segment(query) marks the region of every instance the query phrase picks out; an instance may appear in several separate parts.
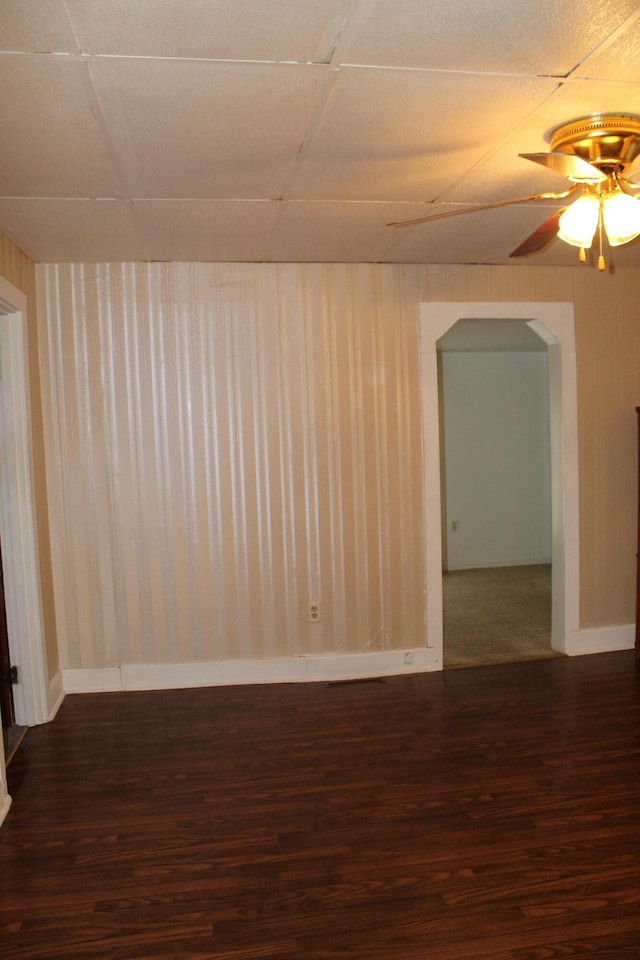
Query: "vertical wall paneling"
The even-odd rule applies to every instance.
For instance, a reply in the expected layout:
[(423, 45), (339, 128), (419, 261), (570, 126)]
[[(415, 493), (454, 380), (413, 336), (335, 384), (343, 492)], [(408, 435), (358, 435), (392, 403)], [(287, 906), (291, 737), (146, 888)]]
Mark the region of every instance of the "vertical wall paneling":
[[(630, 623), (633, 611), (630, 531), (635, 524), (634, 482), (619, 475), (634, 463), (628, 413), (639, 401), (637, 271), (606, 278), (571, 268), (326, 264), (113, 264), (38, 266), (39, 327), (47, 485), (60, 655), (65, 668), (261, 659), (415, 648), (425, 643), (424, 490), (418, 332), (419, 302), (433, 300), (574, 301), (576, 324), (580, 458), (581, 625)], [(309, 602), (321, 602), (322, 621), (309, 623)]]
[[(414, 465), (419, 462), (419, 420), (410, 405), (420, 404), (413, 310), (402, 304), (398, 270), (352, 265), (89, 264), (39, 267), (48, 408), (47, 455), (51, 462), (49, 490), (57, 569), (56, 590), (64, 667), (73, 668), (379, 651), (423, 645), (424, 574), (416, 518)], [(309, 602), (321, 602), (321, 622), (309, 622)]]

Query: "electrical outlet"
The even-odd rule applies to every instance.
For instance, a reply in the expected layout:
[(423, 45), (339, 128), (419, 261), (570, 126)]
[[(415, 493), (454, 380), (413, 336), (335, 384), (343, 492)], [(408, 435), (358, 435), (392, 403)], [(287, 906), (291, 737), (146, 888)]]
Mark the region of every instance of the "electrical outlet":
[(309, 620), (312, 622), (317, 622), (321, 620), (320, 602), (311, 602), (309, 606)]
[(451, 529), (454, 533), (458, 531), (458, 520), (452, 520), (451, 523)]

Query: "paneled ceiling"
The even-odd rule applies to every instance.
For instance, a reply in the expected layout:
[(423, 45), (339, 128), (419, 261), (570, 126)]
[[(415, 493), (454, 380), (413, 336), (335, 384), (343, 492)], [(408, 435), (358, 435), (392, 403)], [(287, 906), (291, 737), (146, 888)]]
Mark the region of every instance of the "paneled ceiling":
[[(553, 203), (519, 204), (401, 229), (386, 226), (391, 221), (524, 195), (566, 189), (567, 180), (517, 154), (549, 150), (549, 131), (568, 120), (600, 112), (640, 113), (640, 5), (630, 0), (244, 0), (0, 0), (0, 231), (37, 261), (325, 261), (513, 264), (508, 254), (553, 211)], [(577, 251), (558, 240), (545, 251), (517, 263), (577, 265)], [(615, 266), (640, 266), (639, 242), (611, 251)]]

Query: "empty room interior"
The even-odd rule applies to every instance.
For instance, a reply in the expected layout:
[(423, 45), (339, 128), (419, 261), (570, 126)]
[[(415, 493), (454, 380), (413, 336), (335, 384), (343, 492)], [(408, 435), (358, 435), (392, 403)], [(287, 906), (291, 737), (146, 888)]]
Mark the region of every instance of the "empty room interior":
[(10, 0), (0, 12), (0, 668), (0, 956), (29, 960), (639, 960), (640, 746), (638, 607), (640, 348), (640, 8), (635, 2), (412, 0)]

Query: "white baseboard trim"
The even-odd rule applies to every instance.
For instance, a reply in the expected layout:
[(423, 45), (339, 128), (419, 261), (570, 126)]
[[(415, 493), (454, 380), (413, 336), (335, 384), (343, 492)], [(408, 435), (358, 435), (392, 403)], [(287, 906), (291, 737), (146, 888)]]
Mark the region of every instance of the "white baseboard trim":
[(563, 652), (570, 656), (576, 656), (620, 651), (633, 649), (635, 641), (635, 624), (626, 624), (592, 628), (580, 629), (572, 632), (568, 635)]
[[(358, 654), (314, 655), (258, 660), (231, 660), (199, 663), (127, 664), (117, 667), (90, 669), (64, 669), (51, 684), (52, 719), (66, 694), (71, 693), (166, 689), (268, 683), (313, 682), (359, 679), (438, 671), (443, 668), (435, 648), (421, 647), (412, 649)], [(633, 649), (635, 640), (635, 624), (628, 624), (576, 630), (569, 634), (562, 652), (569, 656), (576, 656), (620, 651)]]
[(164, 664), (133, 664), (101, 669), (67, 669), (63, 671), (64, 693), (98, 692), (189, 688), (194, 687), (270, 683), (309, 682), (363, 679), (434, 671), (441, 669), (433, 648), (422, 647), (413, 649), (359, 654), (325, 655), (257, 660), (231, 660), (215, 662)]

